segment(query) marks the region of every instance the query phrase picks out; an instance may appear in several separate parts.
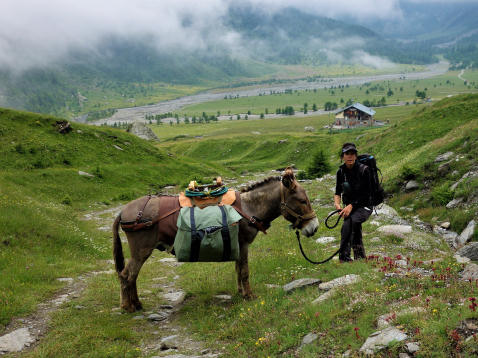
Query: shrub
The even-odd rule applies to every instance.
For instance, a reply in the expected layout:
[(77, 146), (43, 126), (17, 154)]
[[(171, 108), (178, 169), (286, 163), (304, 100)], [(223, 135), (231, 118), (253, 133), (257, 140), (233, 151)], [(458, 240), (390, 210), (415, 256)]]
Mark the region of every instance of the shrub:
[(410, 180), (415, 179), (418, 177), (419, 173), (418, 169), (409, 167), (410, 166), (405, 165), (402, 169), (400, 175), (400, 177), (404, 179), (405, 180)]
[(65, 195), (62, 200), (61, 203), (65, 205), (70, 205), (72, 204), (72, 200), (69, 195)]
[(310, 178), (315, 178), (320, 177), (329, 172), (331, 168), (331, 167), (325, 154), (323, 150), (320, 150), (314, 155), (311, 163), (307, 170), (307, 176)]
[(436, 187), (432, 190), (431, 195), (432, 203), (436, 205), (445, 205), (450, 201), (453, 199), (453, 193), (450, 189), (450, 186), (448, 182)]

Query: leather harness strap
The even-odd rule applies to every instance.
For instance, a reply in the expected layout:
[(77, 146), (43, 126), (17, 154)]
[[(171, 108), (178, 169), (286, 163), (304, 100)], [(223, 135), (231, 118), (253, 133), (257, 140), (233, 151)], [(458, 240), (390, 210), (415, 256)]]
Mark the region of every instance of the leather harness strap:
[(142, 210), (138, 214), (136, 221), (131, 223), (121, 223), (121, 228), (125, 231), (135, 231), (150, 227), (169, 216), (180, 210), (180, 206), (179, 205), (173, 209), (167, 212), (162, 215), (157, 216), (151, 220), (139, 222), (138, 217), (140, 220), (142, 216), (142, 212), (146, 206), (146, 205), (150, 198), (148, 198), (148, 199)]
[(265, 234), (267, 234), (266, 230), (270, 227), (270, 223), (265, 222), (258, 218), (254, 216), (250, 216), (245, 213), (242, 209), (241, 201), (239, 192), (236, 192), (236, 199), (234, 203), (232, 205), (235, 210), (244, 218), (249, 222), (249, 224)]
[(298, 227), (302, 221), (304, 221), (312, 219), (316, 217), (316, 215), (314, 211), (301, 215), (297, 213), (291, 208), (289, 207), (285, 201), (284, 186), (284, 185), (281, 181), (281, 186), (280, 190), (281, 194), (281, 201), (280, 206), (282, 215), (285, 217), (287, 213), (297, 219), (293, 225), (293, 228), (298, 228)]

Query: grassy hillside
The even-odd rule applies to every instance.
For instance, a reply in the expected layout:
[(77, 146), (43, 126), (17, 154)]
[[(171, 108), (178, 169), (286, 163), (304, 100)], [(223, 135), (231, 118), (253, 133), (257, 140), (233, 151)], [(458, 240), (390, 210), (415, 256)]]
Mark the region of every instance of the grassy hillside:
[[(0, 231), (2, 239), (0, 246), (0, 326), (5, 325), (12, 317), (29, 313), (43, 300), (62, 285), (56, 278), (73, 275), (99, 266), (100, 259), (110, 259), (109, 234), (95, 230), (80, 219), (85, 212), (103, 210), (123, 202), (158, 190), (167, 184), (187, 182), (192, 171), (199, 176), (216, 173), (214, 168), (170, 156), (150, 143), (118, 130), (86, 126), (74, 123), (71, 133), (59, 134), (56, 125), (57, 118), (36, 115), (29, 113), (0, 109)], [(94, 177), (80, 176), (79, 171), (87, 172)]]

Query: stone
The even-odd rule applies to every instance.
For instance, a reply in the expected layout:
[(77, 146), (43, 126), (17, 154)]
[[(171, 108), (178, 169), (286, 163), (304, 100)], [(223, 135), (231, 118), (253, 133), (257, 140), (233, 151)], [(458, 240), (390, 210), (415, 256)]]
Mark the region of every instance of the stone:
[(180, 344), (178, 335), (172, 335), (164, 338), (160, 341), (160, 346), (161, 350), (172, 349), (176, 349), (178, 348)]
[(303, 338), (301, 346), (310, 344), (316, 340), (318, 339), (318, 335), (314, 333), (310, 332), (312, 333), (309, 333)]
[(470, 280), (471, 279), (473, 281), (478, 280), (478, 265), (473, 263), (468, 263), (460, 274), (461, 280), (466, 281)]
[(35, 338), (30, 335), (28, 328), (21, 328), (0, 337), (0, 352), (7, 353), (14, 352), (18, 352), (22, 350), (27, 347), (35, 341)]
[(335, 291), (333, 289), (326, 292), (321, 295), (316, 299), (311, 302), (313, 304), (318, 304), (330, 298), (334, 295)]
[(383, 329), (386, 327), (390, 326), (394, 319), (409, 314), (422, 313), (426, 312), (426, 309), (422, 307), (410, 307), (397, 312), (394, 312), (382, 315), (377, 318), (377, 328), (379, 329)]
[(57, 278), (57, 281), (64, 282), (72, 283), (74, 280), (75, 279), (71, 278), (67, 277), (69, 278)]
[(78, 171), (78, 173), (80, 176), (93, 177), (95, 176), (91, 174), (83, 171)]
[(186, 296), (185, 292), (181, 290), (177, 291), (175, 291), (163, 294), (163, 297), (169, 301), (171, 305), (176, 306), (182, 303), (184, 300)]
[(440, 176), (444, 176), (445, 174), (449, 172), (450, 168), (450, 162), (447, 162), (442, 164), (438, 167), (437, 172)]
[(396, 265), (400, 267), (404, 268), (408, 266), (408, 264), (406, 260), (397, 260), (395, 261), (395, 265)]
[(158, 140), (158, 138), (154, 133), (145, 123), (138, 122), (134, 122), (129, 126), (128, 127), (127, 132), (128, 132), (146, 140)]
[(413, 354), (419, 351), (419, 345), (415, 342), (410, 342), (405, 344), (405, 348), (408, 353)]
[(410, 191), (415, 190), (419, 188), (419, 184), (415, 180), (412, 180), (408, 181), (405, 187), (406, 192), (407, 191)]
[(440, 227), (446, 230), (448, 230), (449, 229), (451, 225), (450, 222), (444, 222), (440, 224)]
[(462, 204), (463, 199), (464, 198), (460, 197), (452, 200), (446, 204), (446, 208), (449, 209), (456, 208), (461, 202)]
[(455, 240), (458, 247), (463, 245), (471, 239), (474, 233), (475, 228), (476, 224), (474, 220), (471, 220), (468, 224), (467, 226), (462, 232)]
[(398, 358), (410, 358), (410, 355), (406, 353), (402, 352), (400, 354), (399, 352)]
[(360, 349), (360, 351), (366, 354), (374, 354), (374, 352), (382, 349), (388, 346), (392, 341), (401, 342), (409, 337), (404, 333), (395, 327), (391, 326), (370, 335)]
[(435, 158), (435, 162), (441, 162), (449, 160), (454, 153), (450, 151), (439, 155)]
[(467, 258), (474, 261), (478, 261), (478, 242), (470, 242), (458, 250), (457, 253), (459, 256)]
[(327, 291), (335, 288), (347, 285), (353, 284), (360, 281), (361, 279), (362, 278), (358, 275), (354, 274), (350, 274), (334, 279), (330, 281), (319, 284), (319, 289)]
[(377, 229), (380, 233), (388, 235), (392, 235), (404, 238), (406, 234), (410, 234), (412, 231), (412, 227), (409, 225), (386, 225), (382, 226)]
[(335, 237), (321, 237), (317, 239), (316, 238), (316, 243), (320, 244), (324, 244), (329, 243), (335, 241)]
[(120, 147), (116, 145), (113, 145), (114, 148), (119, 150), (123, 151), (123, 148)]
[(131, 319), (136, 320), (141, 320), (145, 318), (145, 316), (143, 315), (139, 315), (135, 316)]
[(168, 318), (169, 315), (167, 313), (163, 312), (158, 312), (160, 313), (153, 313), (149, 315), (148, 315), (147, 319), (151, 321), (162, 321)]
[(311, 126), (306, 126), (305, 128), (304, 126), (304, 131), (307, 132), (314, 132), (315, 130), (315, 128)]
[(301, 279), (295, 280), (283, 286), (283, 290), (288, 293), (298, 289), (314, 285), (318, 285), (322, 282), (320, 279), (308, 278), (303, 278)]
[(282, 287), (282, 286), (275, 284), (266, 284), (265, 286), (268, 288), (272, 289), (276, 289)]
[(469, 263), (471, 260), (469, 258), (460, 256), (461, 255), (455, 254), (454, 257), (458, 264), (459, 263)]
[[(373, 211), (372, 215), (380, 216), (381, 215), (389, 217), (397, 217), (399, 216), (396, 210), (393, 208), (385, 204), (381, 204), (379, 207), (375, 208), (374, 209), (374, 213)], [(335, 191), (335, 186), (333, 190)]]
[(218, 295), (214, 296), (214, 297), (221, 300), (228, 301), (232, 299), (232, 296), (230, 295)]

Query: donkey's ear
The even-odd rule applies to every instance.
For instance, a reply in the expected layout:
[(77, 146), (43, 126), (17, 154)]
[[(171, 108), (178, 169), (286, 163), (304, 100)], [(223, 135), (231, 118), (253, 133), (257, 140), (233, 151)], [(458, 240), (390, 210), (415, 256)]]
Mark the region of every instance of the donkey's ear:
[(282, 177), (282, 182), (287, 188), (291, 189), (291, 190), (295, 188), (295, 177), (293, 171), (291, 167), (287, 167), (284, 172), (283, 176)]

